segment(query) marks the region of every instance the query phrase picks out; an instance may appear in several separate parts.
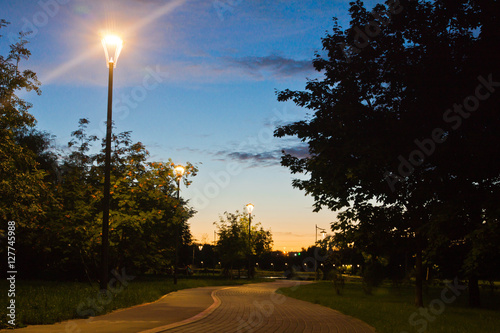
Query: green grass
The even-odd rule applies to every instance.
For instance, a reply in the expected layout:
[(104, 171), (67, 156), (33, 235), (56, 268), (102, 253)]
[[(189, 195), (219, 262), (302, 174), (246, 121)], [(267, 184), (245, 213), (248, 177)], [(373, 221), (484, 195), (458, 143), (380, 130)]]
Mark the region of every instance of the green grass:
[[(93, 307), (90, 302), (95, 302), (96, 308), (94, 308), (95, 315), (101, 315), (118, 309), (155, 301), (167, 293), (182, 289), (208, 286), (233, 285), (266, 281), (261, 279), (249, 280), (229, 280), (216, 277), (204, 277), (179, 278), (178, 284), (174, 285), (171, 277), (160, 278), (156, 277), (134, 278), (122, 291), (112, 295), (109, 304), (105, 305), (99, 302), (98, 284), (93, 284), (77, 282), (27, 281), (16, 281), (16, 327), (23, 327), (27, 325), (42, 324), (50, 324), (74, 318), (81, 318), (77, 309), (80, 309), (80, 314), (86, 312)], [(0, 301), (0, 328), (12, 327), (7, 323), (7, 297), (3, 297)], [(8, 290), (7, 281), (0, 281), (1, 290)], [(122, 289), (118, 285), (116, 289)]]
[[(390, 333), (412, 332), (449, 333), (498, 332), (500, 328), (500, 301), (498, 291), (494, 296), (488, 290), (482, 293), (483, 309), (472, 309), (467, 307), (468, 295), (466, 290), (450, 304), (446, 304), (441, 314), (435, 315), (430, 311), (430, 321), (418, 313), (413, 318), (414, 326), (409, 323), (410, 318), (418, 309), (413, 305), (414, 295), (414, 290), (411, 286), (399, 287), (383, 286), (373, 291), (372, 295), (365, 294), (360, 283), (352, 282), (346, 284), (340, 295), (336, 294), (332, 282), (321, 282), (312, 284), (289, 288), (280, 289), (279, 292), (288, 296), (330, 307), (343, 313), (360, 319), (376, 328), (377, 332)], [(441, 300), (441, 292), (444, 286), (439, 287), (430, 287), (424, 296), (424, 303), (427, 307), (432, 300)]]

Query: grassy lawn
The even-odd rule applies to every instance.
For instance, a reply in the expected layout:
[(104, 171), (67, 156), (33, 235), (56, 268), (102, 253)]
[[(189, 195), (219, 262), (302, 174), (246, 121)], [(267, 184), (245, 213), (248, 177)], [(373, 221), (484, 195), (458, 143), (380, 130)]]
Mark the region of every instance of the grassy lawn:
[[(201, 276), (203, 277), (179, 278), (178, 284), (174, 285), (171, 277), (159, 278), (160, 277), (136, 278), (130, 281), (127, 286), (122, 289), (120, 285), (116, 286), (117, 292), (112, 294), (107, 300), (102, 302), (98, 290), (98, 284), (90, 285), (89, 283), (73, 282), (27, 281), (16, 281), (16, 319), (17, 327), (36, 324), (49, 324), (74, 318), (81, 318), (78, 312), (89, 314), (89, 309), (97, 315), (101, 315), (120, 308), (124, 308), (157, 300), (165, 294), (182, 289), (209, 286), (245, 284), (266, 281), (261, 279), (249, 280), (229, 280), (216, 277)], [(7, 298), (3, 296), (0, 302), (0, 328), (12, 327), (7, 324)], [(3, 280), (0, 284), (1, 290), (8, 290), (7, 281)]]
[[(414, 294), (414, 289), (409, 286), (400, 287), (382, 286), (373, 291), (372, 295), (365, 294), (360, 283), (352, 282), (346, 283), (341, 295), (337, 295), (331, 282), (321, 282), (303, 286), (279, 289), (279, 292), (285, 295), (314, 303), (325, 305), (346, 314), (360, 319), (376, 328), (377, 332), (389, 333), (438, 332), (460, 333), (487, 332), (500, 332), (500, 300), (498, 292), (494, 295), (488, 291), (482, 292), (483, 309), (471, 309), (467, 307), (468, 295), (466, 290), (453, 301), (448, 304), (442, 302), (441, 293), (444, 287), (430, 287), (424, 295), (427, 313), (421, 314), (413, 304)], [(450, 291), (446, 291), (444, 299), (450, 300), (453, 295)], [(429, 308), (430, 303), (433, 307)]]

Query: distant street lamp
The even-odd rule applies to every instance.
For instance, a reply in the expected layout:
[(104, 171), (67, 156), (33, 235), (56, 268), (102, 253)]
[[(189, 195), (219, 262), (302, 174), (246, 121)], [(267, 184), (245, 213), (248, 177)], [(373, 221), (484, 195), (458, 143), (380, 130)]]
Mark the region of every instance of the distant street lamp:
[(315, 228), (316, 242), (317, 244), (318, 238), (317, 240), (318, 230), (321, 230), (322, 238), (323, 239), (324, 239), (326, 234), (326, 230), (317, 226), (318, 225), (315, 225), (316, 229)]
[[(175, 230), (174, 234), (175, 240), (175, 248), (174, 269), (174, 284), (177, 284), (178, 259), (179, 237), (179, 226), (175, 224)], [(177, 165), (174, 169), (177, 179), (177, 186), (178, 184), (177, 193), (177, 197), (179, 208), (180, 206), (180, 186), (182, 177), (185, 171), (185, 168), (181, 165)]]
[(200, 252), (200, 259), (202, 257), (202, 253), (201, 253), (203, 249), (203, 245), (198, 245), (198, 248)]
[[(316, 240), (315, 245), (318, 241), (317, 237), (318, 233), (318, 230), (321, 230), (322, 238), (322, 240), (324, 240), (326, 232), (326, 230), (315, 225), (315, 232)], [(314, 266), (314, 271), (317, 272), (317, 260), (315, 255)]]
[(248, 279), (250, 279), (252, 274), (251, 272), (253, 268), (252, 269), (251, 260), (252, 251), (251, 248), (251, 222), (252, 212), (254, 208), (254, 205), (250, 203), (246, 205), (246, 209), (248, 213), (249, 218), (248, 229), (249, 249), (248, 266)]
[(109, 241), (109, 217), (110, 195), (110, 180), (111, 148), (112, 114), (113, 71), (116, 64), (122, 48), (123, 42), (119, 37), (110, 35), (103, 38), (102, 41), (105, 53), (107, 65), (109, 69), (108, 90), (107, 120), (106, 125), (107, 129), (106, 134), (105, 161), (105, 173), (103, 199), (102, 204), (103, 214), (102, 237), (101, 262), (101, 273), (100, 290), (107, 290), (108, 278), (108, 263)]
[[(195, 263), (195, 248), (197, 247), (194, 243), (193, 248), (193, 253), (192, 264), (194, 267)], [(203, 245), (198, 245), (198, 248), (200, 252), (202, 251), (203, 247)]]
[(249, 215), (249, 234), (250, 236), (251, 228), (251, 215), (254, 208), (254, 205), (250, 203), (246, 205), (246, 209)]

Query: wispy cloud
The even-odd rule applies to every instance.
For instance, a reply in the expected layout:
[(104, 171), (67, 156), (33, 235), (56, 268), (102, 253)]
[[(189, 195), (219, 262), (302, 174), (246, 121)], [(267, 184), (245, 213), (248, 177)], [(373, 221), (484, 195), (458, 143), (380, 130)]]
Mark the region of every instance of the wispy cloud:
[(280, 79), (287, 78), (297, 75), (303, 75), (314, 72), (314, 68), (311, 60), (297, 60), (276, 55), (267, 55), (269, 56), (255, 57), (256, 56), (237, 58), (225, 58), (225, 61), (228, 66), (241, 69), (245, 73), (256, 78), (262, 78), (269, 76)]
[(170, 74), (164, 81), (178, 82), (188, 82), (197, 84), (204, 82), (228, 82), (241, 80), (250, 81), (271, 79), (280, 80), (295, 77), (303, 79), (304, 77), (316, 75), (315, 71), (310, 60), (296, 60), (273, 55), (260, 57), (243, 57), (239, 58), (231, 57), (219, 57), (202, 53), (199, 53), (181, 61), (171, 61), (170, 63), (160, 65), (161, 71)]
[(165, 0), (134, 0), (134, 2), (143, 3), (150, 4), (148, 3), (159, 4), (165, 4)]
[(286, 153), (301, 159), (306, 158), (310, 156), (310, 153), (307, 145), (303, 144), (299, 144), (299, 145), (292, 147), (284, 149), (282, 150)]
[(299, 158), (304, 158), (309, 156), (309, 151), (307, 146), (302, 144), (292, 147), (252, 153), (226, 150), (216, 152), (215, 155), (219, 161), (224, 161), (231, 160), (249, 164), (249, 167), (263, 167), (276, 166), (280, 165), (281, 158), (283, 150), (286, 154), (290, 154)]
[(246, 163), (251, 167), (258, 167), (274, 166), (279, 165), (280, 159), (280, 151), (272, 151), (256, 153), (241, 152), (227, 151), (220, 151), (214, 154), (218, 158), (215, 160), (224, 161), (231, 160)]

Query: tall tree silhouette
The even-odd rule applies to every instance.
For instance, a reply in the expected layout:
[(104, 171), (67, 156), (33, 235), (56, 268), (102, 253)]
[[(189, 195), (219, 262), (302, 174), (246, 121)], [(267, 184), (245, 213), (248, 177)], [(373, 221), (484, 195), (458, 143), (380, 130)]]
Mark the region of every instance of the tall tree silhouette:
[[(500, 167), (498, 140), (500, 118), (496, 109), (499, 102), (500, 73), (498, 65), (490, 55), (493, 45), (498, 45), (498, 4), (485, 1), (429, 1), (389, 0), (374, 7), (370, 13), (359, 0), (350, 3), (351, 26), (343, 31), (334, 18), (333, 31), (322, 39), (325, 56), (317, 54), (313, 65), (324, 75), (321, 80), (308, 80), (305, 91), (278, 91), (278, 101), (291, 101), (314, 112), (308, 119), (279, 127), (275, 132), (276, 137), (295, 136), (307, 143), (310, 154), (307, 158), (298, 158), (284, 152), (281, 163), (295, 173), (304, 173), (310, 177), (293, 180), (293, 185), (314, 197), (316, 210), (326, 207), (333, 210), (350, 210), (353, 216), (365, 216), (368, 207), (392, 209), (396, 207), (401, 213), (401, 218), (387, 220), (399, 234), (411, 237), (415, 256), (416, 283), (415, 304), (422, 307), (422, 253), (436, 237), (429, 234), (443, 221), (444, 207), (461, 210), (468, 218), (460, 220), (455, 230), (444, 230), (440, 236), (466, 241), (467, 235), (480, 226), (489, 202), (498, 198)], [(469, 275), (470, 281), (477, 284), (477, 276)]]

